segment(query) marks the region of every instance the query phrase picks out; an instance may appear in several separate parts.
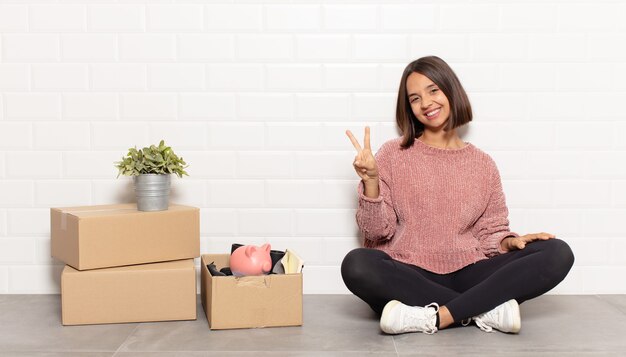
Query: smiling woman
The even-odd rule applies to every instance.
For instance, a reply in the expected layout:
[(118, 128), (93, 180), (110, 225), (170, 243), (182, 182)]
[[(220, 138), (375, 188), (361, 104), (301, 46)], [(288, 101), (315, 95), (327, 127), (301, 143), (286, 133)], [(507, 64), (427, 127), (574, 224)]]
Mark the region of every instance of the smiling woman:
[(472, 109), (467, 95), (456, 75), (450, 67), (441, 59), (431, 55), (412, 62), (404, 70), (400, 84), (399, 92), (405, 95), (398, 95), (396, 114), (396, 122), (403, 134), (402, 147), (407, 148), (413, 145), (415, 139), (423, 135), (421, 140), (434, 146), (449, 147), (457, 147), (460, 141), (456, 136), (454, 129), (468, 123), (472, 120)]
[(494, 160), (485, 152), (459, 138), (455, 128), (472, 121), (472, 111), (467, 95), (452, 69), (439, 57), (423, 57), (409, 64), (404, 71), (398, 93), (396, 121), (404, 136), (386, 142), (374, 157), (370, 143), (370, 129), (366, 126), (363, 148), (349, 130), (347, 134), (357, 152), (353, 166), (360, 179), (357, 223), (364, 238), (364, 246), (347, 254), (341, 266), (342, 276), (347, 287), (380, 315), (380, 328), (387, 333), (423, 332), (430, 334), (450, 326), (469, 325), (473, 320), (481, 330), (490, 332), (494, 329), (517, 334), (522, 326), (518, 304), (548, 292), (565, 278), (573, 264), (574, 255), (566, 243), (545, 232), (520, 235), (509, 230), (508, 212), (499, 172)]

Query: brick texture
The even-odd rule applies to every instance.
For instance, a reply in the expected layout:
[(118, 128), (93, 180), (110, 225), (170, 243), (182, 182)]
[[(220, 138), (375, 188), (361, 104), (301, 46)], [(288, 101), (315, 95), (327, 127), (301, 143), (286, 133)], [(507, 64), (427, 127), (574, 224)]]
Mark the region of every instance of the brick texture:
[(459, 131), (463, 139), (490, 153), (500, 168), (513, 230), (521, 234), (547, 231), (569, 242), (578, 258), (572, 273), (553, 293), (626, 293), (624, 282), (626, 231), (620, 223), (626, 215), (626, 116), (623, 109), (626, 69), (626, 26), (622, 18), (626, 5), (615, 1), (500, 2), (451, 0), (446, 2), (386, 1), (166, 1), (55, 1), (32, 0), (25, 4), (15, 1), (0, 3), (0, 293), (56, 293), (60, 288), (53, 278), (63, 266), (49, 257), (49, 207), (134, 202), (131, 180), (119, 177), (113, 165), (132, 146), (142, 147), (165, 139), (189, 164), (190, 177), (173, 180), (175, 201), (201, 207), (201, 239), (203, 252), (223, 253), (234, 241), (295, 249), (307, 262), (304, 293), (347, 293), (338, 271), (344, 254), (360, 245), (355, 219), (357, 177), (351, 166), (355, 153), (344, 132), (350, 128), (362, 142), (364, 125), (371, 126), (373, 150), (398, 134), (394, 123), (399, 78), (406, 64), (420, 56), (439, 55), (452, 66), (469, 94), (474, 111), (474, 121)]

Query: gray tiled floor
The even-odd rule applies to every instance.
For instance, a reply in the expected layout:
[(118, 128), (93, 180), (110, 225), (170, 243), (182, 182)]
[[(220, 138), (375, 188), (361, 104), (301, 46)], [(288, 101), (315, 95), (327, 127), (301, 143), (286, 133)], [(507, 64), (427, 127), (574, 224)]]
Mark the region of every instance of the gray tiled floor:
[(457, 355), (470, 356), (502, 355), (506, 357), (532, 355), (537, 356), (626, 356), (626, 295), (580, 296), (544, 296), (522, 304), (522, 330), (520, 334), (484, 333), (474, 326), (444, 330), (434, 335), (414, 334), (388, 336), (381, 333), (374, 313), (362, 302), (351, 295), (304, 295), (304, 327), (210, 331), (202, 307), (198, 302), (198, 320), (192, 321), (62, 327), (60, 320), (60, 297), (56, 295), (0, 295), (0, 356), (91, 357), (119, 356), (129, 357), (142, 356), (176, 357), (223, 356), (358, 356), (368, 354), (381, 357), (402, 355), (443, 356)]

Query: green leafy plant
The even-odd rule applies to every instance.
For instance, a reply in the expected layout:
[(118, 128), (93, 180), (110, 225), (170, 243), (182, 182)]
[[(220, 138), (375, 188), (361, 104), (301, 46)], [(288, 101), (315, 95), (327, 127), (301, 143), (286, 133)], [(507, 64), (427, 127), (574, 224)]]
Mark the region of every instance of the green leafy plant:
[(115, 162), (115, 166), (119, 171), (117, 178), (121, 175), (132, 176), (137, 176), (141, 174), (176, 174), (180, 179), (184, 175), (188, 175), (184, 169), (188, 166), (181, 156), (180, 159), (170, 147), (165, 145), (164, 140), (161, 140), (158, 146), (152, 145), (139, 150), (135, 147), (129, 149), (128, 153), (121, 161)]

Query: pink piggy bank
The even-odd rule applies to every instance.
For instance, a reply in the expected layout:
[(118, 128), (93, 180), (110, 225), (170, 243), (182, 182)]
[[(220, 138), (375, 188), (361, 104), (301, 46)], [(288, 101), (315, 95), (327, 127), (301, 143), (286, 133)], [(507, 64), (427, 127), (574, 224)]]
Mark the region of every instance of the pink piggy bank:
[(270, 244), (265, 244), (260, 247), (251, 245), (242, 246), (238, 248), (231, 254), (230, 261), (230, 267), (234, 276), (261, 275), (269, 273), (272, 267), (272, 263), (270, 253), (271, 248)]

